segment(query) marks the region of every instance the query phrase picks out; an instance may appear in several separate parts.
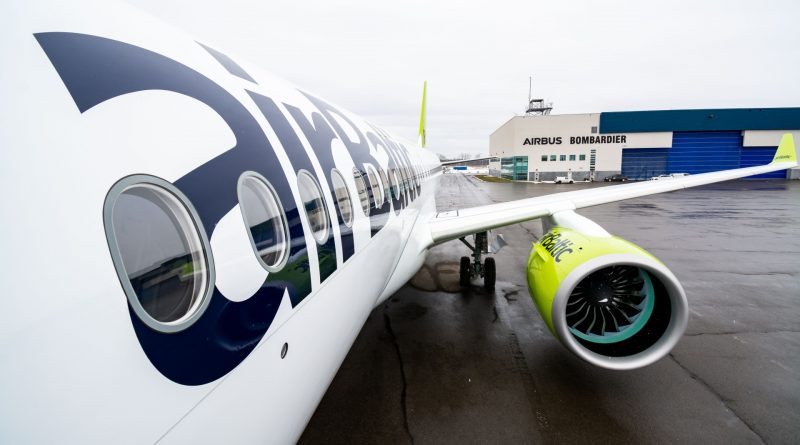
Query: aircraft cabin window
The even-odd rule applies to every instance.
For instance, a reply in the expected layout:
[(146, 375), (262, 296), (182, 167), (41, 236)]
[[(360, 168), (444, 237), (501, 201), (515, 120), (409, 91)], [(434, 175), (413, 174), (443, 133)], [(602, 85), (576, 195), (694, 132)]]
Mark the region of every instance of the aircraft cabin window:
[(399, 166), (396, 172), (397, 173), (400, 189), (400, 194), (405, 197), (403, 198), (407, 201), (409, 198), (408, 194), (410, 189), (406, 175), (402, 166)]
[(375, 202), (374, 205), (376, 209), (382, 206), (384, 202), (384, 197), (382, 188), (377, 175), (374, 168), (369, 164), (366, 168), (368, 178)]
[(315, 179), (305, 170), (301, 170), (298, 174), (298, 187), (301, 199), (314, 237), (318, 244), (324, 244), (328, 239), (328, 215), (319, 185)]
[(399, 174), (402, 186), (402, 193), (408, 195), (410, 191), (411, 186), (405, 166), (401, 164), (399, 168)]
[(133, 175), (118, 181), (108, 193), (104, 208), (104, 222), (113, 262), (130, 305), (141, 321), (153, 329), (162, 332), (178, 332), (190, 326), (200, 316), (210, 300), (214, 279), (214, 269), (207, 237), (197, 214), (185, 196), (171, 184), (159, 178), (145, 175)]
[(400, 200), (401, 196), (400, 188), (396, 169), (395, 169), (391, 171), (390, 170), (389, 174), (391, 181), (391, 188), (392, 194), (395, 200)]
[(353, 219), (352, 208), (349, 192), (344, 179), (338, 170), (335, 169), (331, 171), (331, 181), (334, 188), (334, 193), (336, 197), (338, 206), (345, 224), (346, 226), (351, 227)]
[(280, 270), (288, 257), (289, 243), (288, 225), (285, 214), (275, 193), (265, 178), (253, 172), (248, 172), (240, 177), (238, 189), (238, 197), (243, 218), (248, 230), (251, 243), (254, 250), (267, 270), (273, 272)]
[(409, 189), (411, 189), (415, 187), (415, 182), (411, 169), (406, 165), (404, 169), (404, 172), (406, 176), (408, 184)]
[(353, 171), (355, 182), (361, 205), (365, 215), (369, 216), (370, 212), (370, 208), (369, 197), (364, 179), (362, 173), (358, 170), (354, 168)]
[(378, 171), (380, 176), (381, 182), (383, 186), (382, 190), (382, 194), (385, 200), (391, 199), (391, 188), (388, 177), (385, 170), (378, 166)]

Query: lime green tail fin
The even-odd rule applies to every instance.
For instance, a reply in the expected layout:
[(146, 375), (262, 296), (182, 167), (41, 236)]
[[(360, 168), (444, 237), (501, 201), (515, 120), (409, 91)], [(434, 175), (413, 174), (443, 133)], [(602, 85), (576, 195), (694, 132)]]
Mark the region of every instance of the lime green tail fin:
[(797, 163), (797, 157), (793, 137), (791, 133), (785, 133), (782, 138), (772, 161), (772, 163), (789, 162)]
[(425, 81), (423, 85), (422, 105), (420, 118), (419, 135), (419, 146), (424, 148), (426, 145), (426, 126), (425, 122), (426, 118), (426, 91), (427, 81)]

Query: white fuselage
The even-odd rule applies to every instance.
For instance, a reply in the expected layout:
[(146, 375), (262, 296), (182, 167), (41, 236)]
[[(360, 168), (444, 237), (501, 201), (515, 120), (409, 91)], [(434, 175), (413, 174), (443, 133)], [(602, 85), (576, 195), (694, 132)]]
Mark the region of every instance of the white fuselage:
[[(0, 275), (4, 284), (0, 320), (0, 443), (140, 443), (293, 442), (299, 437), (370, 312), (403, 285), (421, 265), (431, 240), (428, 230), (414, 230), (435, 215), (435, 187), (440, 171), (436, 156), (393, 137), (335, 106), (324, 112), (311, 96), (239, 60), (216, 55), (198, 42), (133, 9), (104, 2), (14, 3), (6, 8), (0, 31), (3, 58), (0, 73), (0, 182), (3, 192)], [(198, 208), (235, 196), (235, 176), (250, 170), (242, 156), (236, 158), (238, 172), (220, 161), (254, 140), (268, 149), (275, 168), (257, 171), (269, 180), (286, 181), (293, 197), (282, 205), (299, 209), (311, 292), (294, 303), (285, 291), (277, 311), (253, 344), (231, 347), (230, 368), (203, 374), (202, 344), (216, 333), (197, 333), (172, 352), (152, 338), (172, 341), (183, 333), (151, 337), (147, 344), (134, 328), (136, 321), (110, 255), (103, 211), (110, 188), (127, 175), (150, 175), (178, 185)], [(239, 206), (233, 203), (215, 218), (203, 220), (215, 271), (213, 299), (219, 304), (246, 304), (269, 277), (252, 248)], [(331, 223), (331, 248), (335, 251), (336, 269), (325, 277), (297, 188), (297, 172), (302, 169), (318, 177)], [(418, 179), (409, 179), (378, 223), (362, 211), (352, 171), (366, 165), (402, 179), (398, 163)], [(344, 174), (355, 215), (351, 229), (335, 224), (337, 209), (327, 178), (332, 166)], [(298, 112), (309, 121), (334, 130), (326, 147), (315, 146), (297, 118)], [(271, 100), (286, 123), (266, 115), (255, 97)], [(370, 151), (355, 156), (352, 147), (357, 145)], [(185, 352), (194, 339), (200, 352)], [(298, 141), (289, 147), (282, 131)], [(173, 364), (177, 355), (186, 354), (186, 362)], [(235, 120), (246, 116), (249, 127)], [(342, 231), (353, 230), (348, 242)], [(132, 53), (143, 58), (131, 63)]]

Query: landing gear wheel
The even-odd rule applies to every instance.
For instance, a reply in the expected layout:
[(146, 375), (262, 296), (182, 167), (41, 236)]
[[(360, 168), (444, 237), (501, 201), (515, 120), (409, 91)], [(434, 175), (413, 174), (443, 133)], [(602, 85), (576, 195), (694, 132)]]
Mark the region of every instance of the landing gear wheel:
[(495, 286), (496, 278), (496, 267), (494, 258), (486, 258), (484, 265), (484, 285), (485, 289), (489, 290), (493, 290)]
[(465, 256), (460, 258), (459, 281), (461, 286), (466, 287), (470, 285), (471, 278), (470, 269), (471, 269), (470, 258)]

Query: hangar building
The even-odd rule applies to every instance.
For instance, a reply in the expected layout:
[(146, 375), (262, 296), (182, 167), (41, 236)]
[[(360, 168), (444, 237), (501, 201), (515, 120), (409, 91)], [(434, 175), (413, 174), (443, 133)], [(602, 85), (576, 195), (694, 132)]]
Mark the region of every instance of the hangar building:
[[(490, 174), (516, 180), (551, 181), (558, 176), (567, 176), (576, 181), (601, 180), (608, 176), (621, 173), (632, 180), (641, 180), (662, 174), (683, 173), (691, 174), (758, 165), (770, 162), (782, 135), (790, 131), (800, 146), (800, 108), (752, 108), (748, 109), (713, 109), (613, 112), (583, 114), (515, 116), (490, 135), (490, 155), (501, 159), (490, 164)], [(759, 175), (763, 178), (796, 179), (800, 177), (800, 169)]]

